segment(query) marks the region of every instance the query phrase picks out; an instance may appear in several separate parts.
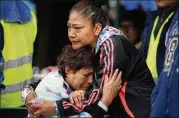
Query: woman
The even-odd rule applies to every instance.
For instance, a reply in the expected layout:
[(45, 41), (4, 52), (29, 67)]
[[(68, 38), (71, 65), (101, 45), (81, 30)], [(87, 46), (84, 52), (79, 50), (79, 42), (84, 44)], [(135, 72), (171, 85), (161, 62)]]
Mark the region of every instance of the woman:
[[(97, 61), (96, 64), (95, 72), (97, 72), (96, 76), (96, 85), (89, 91), (85, 95), (87, 99), (80, 107), (76, 107), (72, 104), (69, 103), (69, 100), (63, 99), (57, 102), (59, 112), (61, 116), (65, 116), (80, 112), (84, 110), (90, 111), (93, 117), (99, 118), (104, 116), (105, 112), (98, 113), (96, 109), (97, 104), (104, 103), (102, 107), (108, 108), (108, 114), (112, 117), (120, 117), (124, 118), (129, 117), (138, 117), (136, 118), (145, 117), (149, 117), (150, 107), (150, 97), (152, 90), (155, 85), (150, 72), (146, 64), (144, 59), (139, 55), (136, 49), (126, 38), (120, 31), (113, 27), (107, 26), (107, 21), (106, 16), (100, 8), (91, 0), (82, 0), (75, 4), (72, 8), (70, 12), (68, 23), (68, 35), (74, 49), (78, 49), (87, 45), (90, 45), (95, 51)], [(106, 97), (106, 99), (112, 97), (102, 95), (103, 86), (105, 80), (104, 75), (108, 75), (114, 72), (114, 69), (118, 69), (123, 72), (122, 81), (122, 87), (119, 93), (112, 102), (110, 101), (105, 102), (102, 100)], [(48, 112), (48, 111), (44, 104), (42, 105), (36, 105), (30, 106), (39, 109), (38, 113), (43, 112)], [(76, 102), (78, 98), (74, 98)]]

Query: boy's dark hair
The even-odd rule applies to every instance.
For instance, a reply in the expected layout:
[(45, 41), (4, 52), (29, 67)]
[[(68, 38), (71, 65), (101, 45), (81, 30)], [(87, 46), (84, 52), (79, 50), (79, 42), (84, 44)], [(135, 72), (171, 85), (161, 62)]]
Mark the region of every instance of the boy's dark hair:
[(71, 8), (70, 13), (74, 11), (75, 11), (80, 14), (84, 17), (87, 18), (92, 21), (93, 25), (97, 24), (95, 23), (100, 23), (102, 26), (103, 29), (107, 24), (108, 21), (106, 15), (102, 9), (100, 7), (101, 4), (97, 3), (99, 2), (95, 0), (82, 0), (78, 2), (72, 7), (72, 10)]
[(132, 21), (130, 22), (134, 23), (134, 27), (137, 29), (139, 34), (138, 33), (139, 37), (144, 29), (146, 17), (146, 14), (144, 10), (143, 12), (143, 9), (139, 7), (138, 9), (131, 10), (127, 10), (122, 7), (120, 8), (123, 10), (120, 10), (124, 12), (123, 13), (121, 12), (122, 15), (120, 16), (119, 20), (119, 24), (123, 21)]
[(58, 56), (57, 61), (59, 72), (63, 73), (64, 75), (65, 71), (65, 67), (67, 66), (71, 69), (75, 71), (80, 70), (82, 68), (93, 67), (93, 61), (94, 57), (92, 53), (91, 47), (86, 46), (86, 47), (81, 48), (77, 49), (73, 49), (71, 45), (66, 45), (68, 46), (65, 46), (62, 50), (60, 55)]

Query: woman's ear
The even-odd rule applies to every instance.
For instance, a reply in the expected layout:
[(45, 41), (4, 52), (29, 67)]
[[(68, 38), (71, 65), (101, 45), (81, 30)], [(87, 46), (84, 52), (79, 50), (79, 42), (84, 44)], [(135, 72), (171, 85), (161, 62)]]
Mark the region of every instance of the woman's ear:
[(100, 23), (96, 23), (95, 26), (95, 36), (98, 36), (100, 33), (102, 29), (102, 25)]

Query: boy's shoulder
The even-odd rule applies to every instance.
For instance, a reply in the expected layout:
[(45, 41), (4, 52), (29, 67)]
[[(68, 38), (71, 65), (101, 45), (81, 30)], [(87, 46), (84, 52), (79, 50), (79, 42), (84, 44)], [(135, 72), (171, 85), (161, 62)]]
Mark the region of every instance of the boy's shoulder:
[(53, 72), (51, 72), (46, 75), (48, 76), (43, 77), (45, 78), (41, 80), (45, 82), (47, 82), (45, 81), (52, 83), (50, 82), (60, 81), (64, 82), (64, 78), (63, 78), (62, 74), (61, 74), (57, 71)]
[(53, 101), (60, 100), (62, 98), (66, 98), (68, 97), (68, 93), (67, 95), (65, 88), (64, 90), (64, 85), (66, 82), (64, 80), (63, 76), (58, 72), (50, 72), (38, 85), (36, 88), (36, 90), (35, 90), (39, 98), (41, 98), (47, 100)]

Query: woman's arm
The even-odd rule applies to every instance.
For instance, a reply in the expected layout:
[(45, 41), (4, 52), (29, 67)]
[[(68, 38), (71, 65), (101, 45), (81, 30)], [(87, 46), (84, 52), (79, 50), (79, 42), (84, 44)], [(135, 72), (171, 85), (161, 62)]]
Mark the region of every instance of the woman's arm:
[[(105, 76), (105, 80), (103, 90), (103, 95), (101, 99), (96, 106), (95, 104), (92, 111), (90, 114), (91, 114), (93, 118), (101, 118), (106, 114), (108, 110), (108, 106), (112, 103), (112, 101), (118, 93), (121, 87), (121, 72), (119, 73), (117, 69), (113, 75), (114, 76), (107, 77), (109, 76)], [(59, 115), (58, 111), (62, 110), (63, 106), (62, 106), (58, 103), (62, 102), (60, 100), (56, 102), (46, 101), (45, 101), (41, 104), (33, 104), (29, 103), (30, 108), (32, 109), (36, 109), (38, 110), (34, 112), (34, 115), (39, 116), (40, 114), (47, 115)], [(60, 114), (60, 116), (64, 116), (62, 115)], [(75, 111), (74, 114), (76, 114)], [(68, 114), (67, 112), (66, 114)]]

